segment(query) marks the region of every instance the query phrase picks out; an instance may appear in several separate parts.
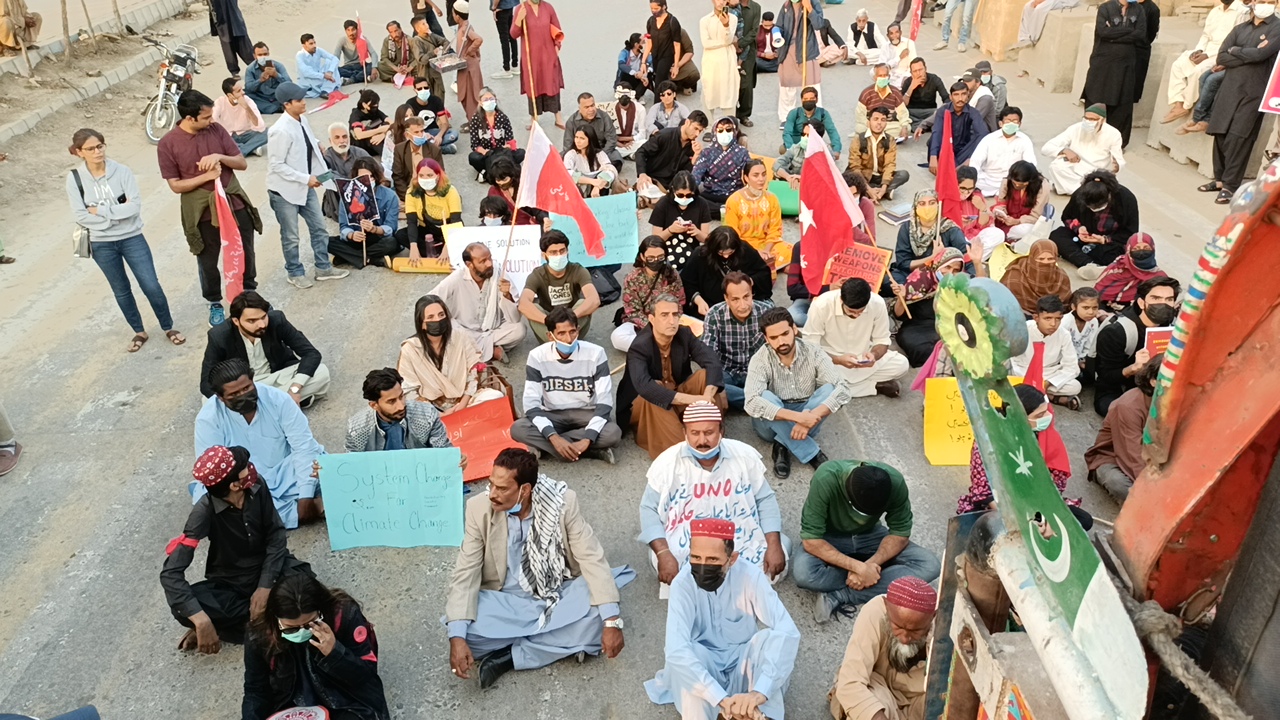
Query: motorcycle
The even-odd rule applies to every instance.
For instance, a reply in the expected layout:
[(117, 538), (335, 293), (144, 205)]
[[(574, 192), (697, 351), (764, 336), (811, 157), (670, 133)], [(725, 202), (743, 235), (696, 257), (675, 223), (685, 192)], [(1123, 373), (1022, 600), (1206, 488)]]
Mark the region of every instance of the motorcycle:
[(181, 93), (192, 88), (194, 75), (200, 72), (198, 50), (190, 45), (181, 44), (172, 50), (162, 43), (145, 35), (141, 39), (147, 44), (161, 49), (165, 56), (158, 69), (159, 90), (152, 98), (144, 111), (146, 135), (154, 145), (178, 122), (177, 100)]

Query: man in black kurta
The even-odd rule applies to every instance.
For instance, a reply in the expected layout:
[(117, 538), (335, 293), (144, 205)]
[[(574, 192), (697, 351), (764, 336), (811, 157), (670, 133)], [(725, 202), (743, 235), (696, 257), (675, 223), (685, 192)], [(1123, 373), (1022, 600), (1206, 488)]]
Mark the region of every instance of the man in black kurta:
[(1085, 104), (1102, 103), (1107, 107), (1106, 121), (1121, 132), (1123, 145), (1127, 146), (1132, 128), (1133, 106), (1139, 94), (1136, 87), (1140, 81), (1137, 76), (1137, 46), (1146, 41), (1148, 29), (1145, 13), (1146, 3), (1123, 3), (1118, 0), (1109, 0), (1099, 6), (1095, 24), (1095, 40), (1082, 97)]
[(220, 39), (226, 65), (232, 76), (241, 74), (238, 60), (243, 60), (247, 67), (255, 62), (254, 52), (245, 21), (238, 5), (238, 0), (210, 0), (210, 14), (211, 34)]
[(758, 0), (740, 0), (739, 49), (738, 56), (742, 75), (737, 110), (737, 117), (740, 124), (746, 127), (753, 127), (753, 122), (749, 119), (753, 112), (754, 90), (756, 86), (756, 40), (762, 19), (762, 8)]
[[(1136, 58), (1134, 103), (1136, 104), (1141, 100), (1149, 68), (1153, 42), (1159, 33), (1161, 16), (1159, 7), (1154, 0), (1138, 0), (1145, 17), (1145, 32), (1143, 37), (1136, 45)], [(1157, 87), (1159, 82), (1157, 78)]]
[(1227, 36), (1220, 48), (1215, 64), (1226, 69), (1214, 103), (1207, 132), (1214, 137), (1213, 158), (1214, 177), (1219, 189), (1217, 203), (1226, 204), (1242, 182), (1252, 148), (1257, 139), (1263, 120), (1259, 107), (1268, 85), (1270, 71), (1280, 45), (1280, 20), (1273, 15), (1263, 18), (1256, 16), (1258, 6), (1274, 8), (1274, 4), (1270, 0), (1255, 5), (1255, 15), (1251, 20), (1236, 26)]

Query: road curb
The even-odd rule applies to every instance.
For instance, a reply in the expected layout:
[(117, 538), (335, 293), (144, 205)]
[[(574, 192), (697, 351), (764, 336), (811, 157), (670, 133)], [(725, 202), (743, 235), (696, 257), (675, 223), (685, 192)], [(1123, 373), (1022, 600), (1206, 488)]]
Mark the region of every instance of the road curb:
[[(86, 82), (61, 94), (48, 104), (30, 111), (0, 126), (0, 144), (8, 141), (33, 129), (42, 120), (76, 103), (93, 98), (139, 73), (157, 65), (164, 56), (159, 48), (147, 47), (142, 53), (96, 77), (87, 78)], [(162, 39), (171, 47), (176, 44), (189, 44), (200, 38), (209, 35), (208, 27), (199, 22), (194, 28), (187, 32)], [(177, 11), (168, 16), (158, 16), (150, 24), (173, 16), (187, 10), (188, 6), (185, 0), (176, 1), (166, 0), (135, 12), (154, 15), (159, 12), (161, 7), (178, 7)]]

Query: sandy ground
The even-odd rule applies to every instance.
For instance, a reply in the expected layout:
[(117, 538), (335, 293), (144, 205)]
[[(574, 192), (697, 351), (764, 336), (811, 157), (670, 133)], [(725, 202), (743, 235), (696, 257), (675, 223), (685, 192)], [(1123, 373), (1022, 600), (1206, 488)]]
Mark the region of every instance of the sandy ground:
[[(97, 704), (108, 718), (226, 718), (238, 715), (243, 663), (235, 645), (215, 657), (192, 657), (174, 650), (180, 629), (170, 616), (157, 580), (166, 541), (179, 532), (187, 514), (192, 431), (206, 314), (178, 220), (178, 200), (162, 183), (139, 115), (156, 82), (146, 73), (92, 101), (68, 109), (2, 149), (11, 158), (0, 165), (0, 235), (18, 263), (0, 268), (0, 392), (26, 451), (20, 467), (0, 483), (0, 709), (46, 717), (87, 702)], [(544, 670), (512, 674), (487, 693), (449, 677), (445, 636), (439, 621), (455, 552), (445, 549), (329, 551), (324, 528), (307, 528), (291, 534), (291, 550), (312, 563), (322, 579), (362, 600), (382, 639), (381, 671), (396, 718), (484, 717), (515, 709), (536, 718), (673, 718), (673, 710), (650, 706), (640, 684), (661, 666), (665, 611), (643, 548), (635, 539), (647, 456), (627, 440), (615, 468), (594, 461), (545, 468), (575, 488), (612, 561), (639, 567), (640, 578), (623, 592), (627, 647), (618, 659), (560, 663)], [(400, 340), (410, 333), (412, 303), (438, 281), (434, 276), (394, 275), (375, 267), (303, 292), (286, 286), (275, 221), (266, 210), (265, 159), (252, 158), (240, 178), (263, 210), (268, 229), (258, 241), (260, 290), (320, 347), (335, 379), (331, 395), (308, 412), (316, 437), (330, 449), (340, 448), (347, 417), (361, 406), (359, 383), (369, 369), (394, 364)], [(147, 235), (178, 326), (190, 338), (185, 348), (168, 346), (140, 296), (152, 339), (136, 356), (124, 353), (130, 334), (97, 267), (70, 256), (63, 179), (74, 161), (65, 152), (72, 131), (86, 125), (105, 133), (111, 157), (134, 168), (142, 185)], [(921, 397), (910, 393), (897, 400), (857, 400), (824, 426), (822, 438), (829, 456), (883, 460), (903, 469), (912, 488), (917, 541), (940, 553), (946, 521), (968, 482), (965, 468), (932, 468), (921, 453)], [(1161, 265), (1184, 280), (1223, 211), (1194, 190), (1200, 176), (1142, 145), (1144, 130), (1136, 130), (1123, 180), (1140, 197), (1144, 229), (1158, 239)], [(607, 95), (623, 38), (644, 26), (644, 4), (558, 0), (565, 31), (566, 109), (581, 90)], [(792, 717), (825, 717), (825, 695), (850, 630), (847, 622), (817, 627), (811, 617), (812, 596), (787, 581), (778, 589), (805, 636), (786, 704)], [(291, 67), (298, 34), (313, 31), (326, 47), (338, 37), (345, 10), (332, 0), (243, 4), (255, 40), (264, 39)], [(1009, 78), (1011, 102), (1025, 108), (1025, 130), (1040, 143), (1080, 116), (1071, 99), (1032, 86), (1007, 62), (996, 70)], [(1115, 517), (1116, 505), (1084, 480), (1081, 456), (1100, 424), (1090, 412), (1057, 415), (1078, 473), (1068, 490), (1101, 518)], [(823, 71), (826, 102), (848, 137), (856, 95), (868, 82), (864, 68), (840, 67)], [(766, 154), (777, 147), (776, 79), (760, 77), (750, 145)], [(798, 464), (790, 479), (776, 483), (788, 532), (795, 536), (811, 470)], [(224, 71), (217, 43), (206, 37), (198, 45), (207, 66), (196, 87), (215, 96)], [(446, 163), (462, 193), (469, 223), (482, 192), (461, 156)], [(927, 53), (934, 71), (950, 79), (980, 58), (974, 51)], [(381, 3), (363, 16), (372, 42), (379, 43), (385, 20), (406, 18), (402, 4)], [(899, 164), (914, 174), (903, 195), (932, 183), (915, 164), (924, 159), (921, 143), (903, 146)], [(500, 69), (495, 28), (487, 17), (477, 17), (487, 74)], [(37, 101), (41, 91), (0, 80), (3, 111)], [(690, 28), (708, 10), (705, 2), (673, 0), (672, 11)], [(516, 79), (491, 83), (518, 123), (521, 106)], [(729, 434), (766, 450), (740, 415), (729, 420)], [(317, 132), (349, 113), (349, 102), (310, 119)], [(858, 6), (845, 4), (828, 11), (838, 27), (846, 29)], [(874, 19), (893, 12), (888, 0), (868, 4)], [(607, 346), (607, 323), (598, 323), (589, 339)], [(931, 48), (938, 30), (927, 25), (917, 45)], [(378, 85), (388, 111), (401, 95)], [(177, 33), (203, 17), (165, 23)], [(891, 245), (891, 229), (881, 226), (881, 244)], [(787, 239), (798, 239), (797, 225), (786, 222)], [(520, 392), (519, 363), (508, 374)]]

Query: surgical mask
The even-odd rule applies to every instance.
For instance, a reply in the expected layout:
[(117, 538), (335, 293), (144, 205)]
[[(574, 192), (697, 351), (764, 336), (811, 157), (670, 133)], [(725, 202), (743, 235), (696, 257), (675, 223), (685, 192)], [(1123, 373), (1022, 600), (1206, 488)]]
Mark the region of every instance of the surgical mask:
[(431, 93), (429, 89), (425, 88), (421, 90), (418, 90), (416, 94), (418, 99), (422, 102), (426, 102), (430, 99)]
[(879, 77), (875, 79), (875, 84), (877, 88), (882, 89), (886, 88), (889, 84), (890, 80), (888, 77)]
[(1034, 431), (1038, 433), (1046, 431), (1051, 425), (1053, 418), (1052, 412), (1050, 412), (1035, 421)]
[(1094, 208), (1095, 207), (1090, 207), (1089, 210), (1094, 213), (1100, 213), (1104, 211), (1108, 208), (1107, 204), (1102, 205), (1102, 206)]
[(1256, 17), (1262, 19), (1266, 19), (1272, 17), (1275, 11), (1275, 4), (1255, 4), (1253, 8), (1253, 12)]
[(807, 150), (808, 144), (808, 140), (809, 140), (808, 136), (802, 136), (797, 144), (802, 150)]
[(716, 592), (724, 581), (726, 568), (719, 564), (697, 563), (690, 562), (690, 571), (698, 587), (707, 592)]
[(676, 204), (683, 208), (689, 206), (693, 202), (694, 198), (692, 197), (673, 197)]
[(817, 105), (817, 101), (803, 101), (802, 104), (802, 108), (807, 112), (812, 112), (816, 109)]
[(548, 266), (555, 272), (561, 272), (565, 270), (569, 261), (567, 255), (549, 256), (547, 262)]
[(229, 409), (240, 414), (245, 414), (256, 411), (259, 399), (256, 387), (245, 394), (224, 402)]
[(1099, 125), (1097, 122), (1086, 119), (1081, 121), (1081, 125), (1084, 131), (1089, 132), (1095, 132), (1099, 130)]
[(937, 205), (928, 205), (926, 206), (921, 206), (916, 208), (916, 215), (921, 221), (930, 222), (936, 220), (939, 211)]
[(732, 142), (734, 133), (731, 131), (723, 131), (716, 133), (717, 141), (721, 146), (726, 147)]
[(481, 224), (485, 226), (501, 226), (503, 223), (503, 219), (498, 217), (482, 217), (481, 220)]
[(287, 641), (298, 644), (304, 644), (310, 641), (313, 637), (313, 633), (309, 627), (304, 627), (289, 631), (281, 631), (281, 636)]
[(982, 84), (991, 84), (991, 75), (987, 74), (980, 75), (980, 80)]
[(1172, 325), (1176, 317), (1177, 309), (1172, 305), (1168, 305), (1161, 303), (1149, 303), (1143, 311), (1147, 318), (1153, 322), (1155, 327), (1164, 327)]
[(1020, 124), (1013, 122), (1007, 122), (1002, 127), (1002, 132), (1008, 136), (1013, 136), (1020, 130)]
[(643, 263), (647, 269), (653, 272), (658, 273), (662, 272), (666, 267), (666, 263), (665, 259), (660, 259), (656, 260), (647, 260)]
[(441, 337), (444, 333), (444, 321), (427, 321), (424, 328), (427, 335), (431, 337)]
[(518, 515), (522, 511), (523, 507), (522, 503), (517, 503), (507, 511), (507, 514), (513, 516)]
[(433, 191), (436, 189), (438, 182), (435, 178), (430, 179), (419, 179), (418, 182), (419, 186), (425, 191)]
[(566, 344), (556, 340), (555, 343), (555, 348), (559, 354), (566, 356), (572, 355), (579, 347), (579, 341), (577, 340), (570, 344)]
[(425, 134), (421, 136), (410, 137), (410, 139), (413, 145), (421, 147), (427, 142), (427, 138)]
[(718, 443), (715, 447), (705, 452), (699, 451), (691, 446), (689, 448), (692, 455), (699, 460), (710, 460), (719, 456), (720, 452), (720, 447)]
[(481, 102), (481, 106), (484, 111), (488, 113), (494, 112), (496, 108), (496, 100), (490, 99)]
[(270, 63), (270, 56), (266, 56), (257, 59), (257, 62), (260, 66), (265, 67)]
[(1133, 251), (1129, 256), (1134, 265), (1140, 269), (1145, 270), (1154, 270), (1157, 265), (1154, 250)]

